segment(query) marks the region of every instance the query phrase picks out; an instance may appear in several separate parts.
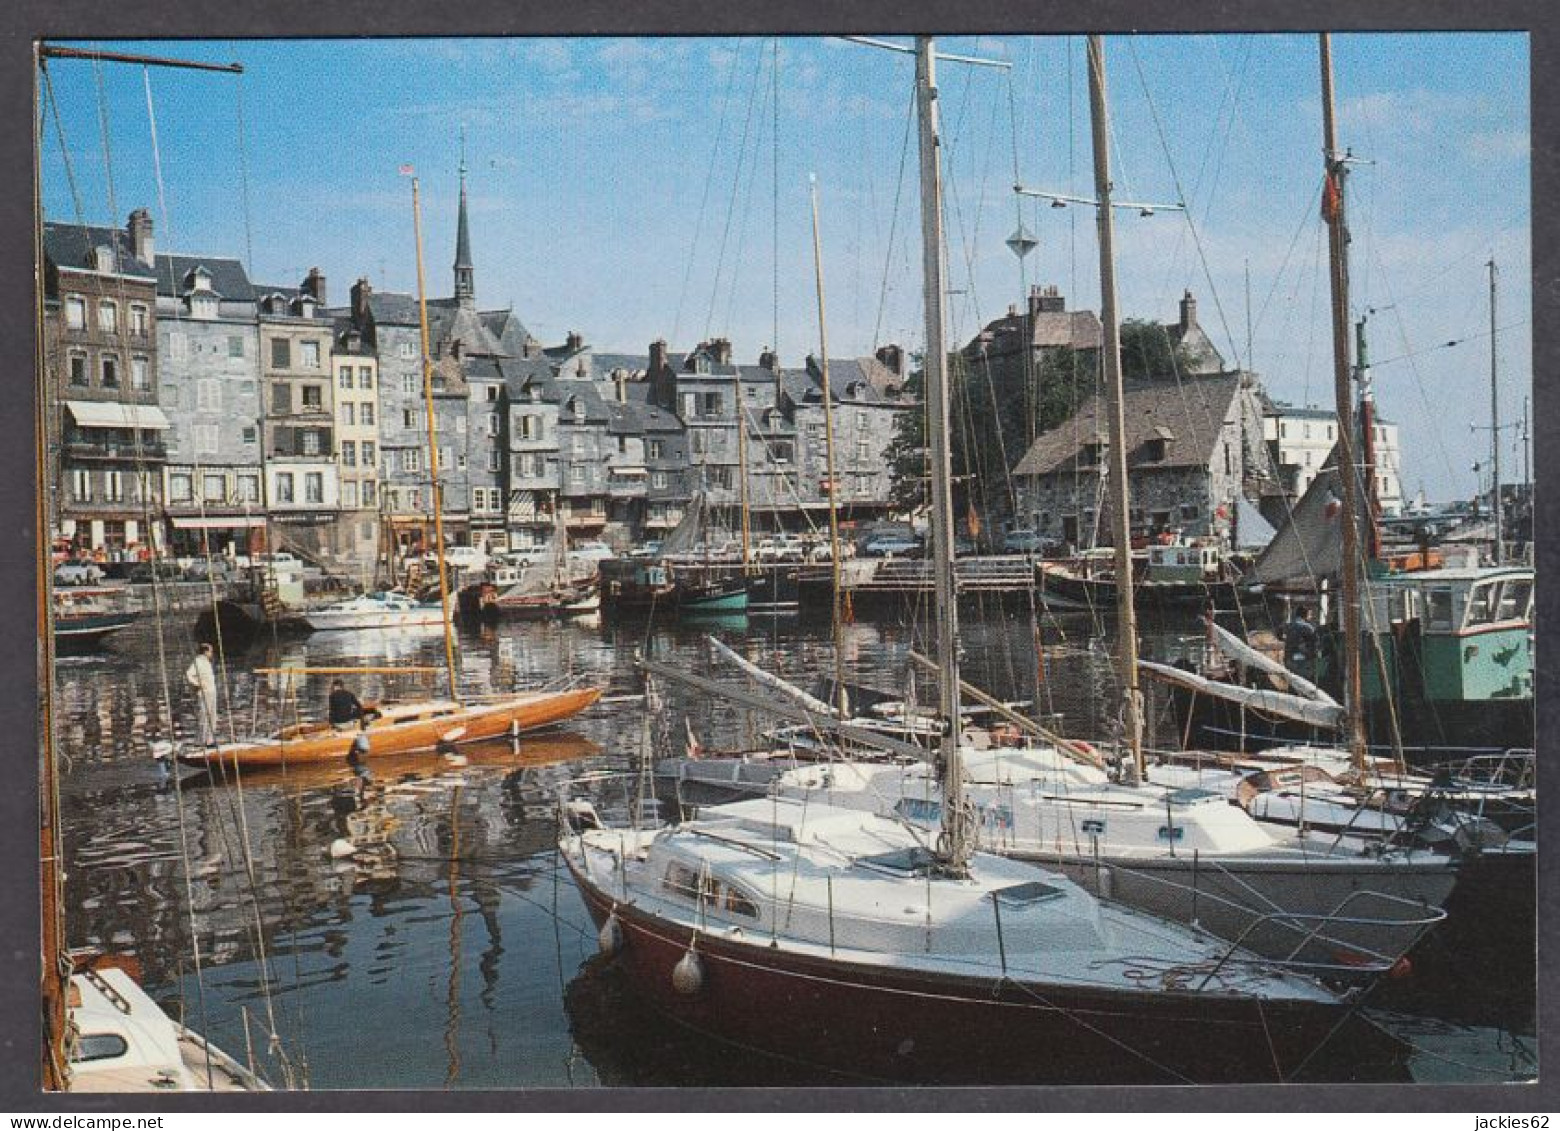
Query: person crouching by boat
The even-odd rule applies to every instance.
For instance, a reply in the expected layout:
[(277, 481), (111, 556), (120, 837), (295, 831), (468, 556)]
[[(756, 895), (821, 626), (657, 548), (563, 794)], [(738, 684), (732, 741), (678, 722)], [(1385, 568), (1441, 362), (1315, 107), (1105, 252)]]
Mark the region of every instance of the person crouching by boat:
[(1317, 629), (1310, 619), (1311, 609), (1303, 605), (1296, 608), (1293, 617), (1285, 629), (1284, 645), (1286, 662), (1291, 670), (1307, 678), (1314, 678), (1317, 643)]
[(216, 745), (217, 692), (212, 658), (215, 651), (210, 643), (201, 643), (194, 659), (185, 672), (186, 683), (193, 689), (197, 701), (198, 719), (198, 736), (200, 745), (208, 748)]
[(337, 730), (349, 729), (364, 720), (366, 713), (364, 706), (354, 693), (347, 689), (342, 680), (338, 679), (333, 681), (328, 700), (328, 716), (330, 724)]

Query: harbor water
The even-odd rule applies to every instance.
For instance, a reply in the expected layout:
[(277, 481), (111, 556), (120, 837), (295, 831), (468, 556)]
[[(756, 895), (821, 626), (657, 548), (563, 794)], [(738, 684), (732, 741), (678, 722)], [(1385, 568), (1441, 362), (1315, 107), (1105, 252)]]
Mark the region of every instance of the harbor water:
[[(806, 684), (835, 666), (827, 623), (739, 618), (649, 625), (641, 621), (514, 622), (460, 631), (457, 658), (462, 686), (471, 693), (538, 685), (570, 674), (607, 689), (604, 702), (558, 731), (444, 754), (370, 761), (375, 788), (359, 791), (347, 765), (247, 774), (241, 779), (160, 781), (150, 753), (154, 743), (194, 730), (194, 706), (182, 677), (193, 647), (188, 635), (136, 625), (99, 654), (59, 660), (56, 695), (65, 845), (68, 943), (134, 957), (146, 987), (162, 1004), (240, 1059), (252, 1059), (275, 1085), (316, 1088), (473, 1088), (854, 1083), (845, 1064), (837, 1080), (794, 1064), (766, 1061), (683, 1034), (642, 1010), (597, 953), (596, 933), (555, 853), (558, 789), (579, 773), (634, 771), (644, 754), (681, 755), (692, 737), (708, 751), (757, 744), (770, 719), (669, 685), (654, 688), (662, 710), (647, 711), (634, 661), (637, 653), (723, 680), (737, 677), (713, 665), (704, 638), (715, 634), (770, 670)], [(347, 677), (365, 702), (445, 690), (443, 638), (437, 633), (332, 632), (224, 648), (222, 732), (243, 734), (323, 713), (329, 678), (282, 675), (283, 668), (338, 666), (428, 669)], [(1108, 736), (1117, 713), (1108, 642), (1083, 622), (1036, 631), (1028, 617), (968, 616), (961, 629), (964, 677), (1006, 699), (1033, 701), (1078, 735)], [(1409, 1012), (1370, 1005), (1371, 1016), (1414, 1046), (1409, 1068), (1416, 1081), (1479, 1083), (1533, 1077), (1538, 1059), (1531, 992), (1470, 1012), (1465, 995), (1428, 989)], [(924, 631), (891, 619), (862, 620), (844, 627), (846, 677), (890, 690), (911, 688), (909, 650), (929, 651)], [(1145, 635), (1145, 652), (1163, 660), (1200, 645), (1199, 628), (1164, 624)], [(1112, 1065), (1101, 1063), (1097, 1078), (1076, 1083), (1112, 1083)]]

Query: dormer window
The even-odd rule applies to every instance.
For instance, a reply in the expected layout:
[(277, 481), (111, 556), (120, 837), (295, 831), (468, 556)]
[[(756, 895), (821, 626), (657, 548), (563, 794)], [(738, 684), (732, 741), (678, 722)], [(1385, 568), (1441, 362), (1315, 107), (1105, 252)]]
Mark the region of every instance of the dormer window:
[(1104, 453), (1108, 447), (1107, 441), (1100, 437), (1096, 438), (1084, 444), (1081, 450), (1079, 460), (1080, 464), (1084, 466), (1096, 466), (1100, 464)]
[(199, 291), (208, 291), (212, 289), (212, 275), (203, 267), (197, 267), (186, 275), (185, 284), (188, 289)]
[(1155, 426), (1154, 433), (1147, 442), (1147, 459), (1153, 462), (1162, 462), (1166, 459), (1169, 448), (1175, 438), (1173, 433), (1164, 425)]
[(586, 416), (586, 409), (584, 403), (577, 398), (571, 401), (571, 410), (576, 423), (584, 423)]
[(111, 274), (116, 272), (116, 258), (114, 250), (110, 245), (100, 245), (93, 249), (91, 258), (93, 269), (98, 272)]
[(189, 308), (191, 316), (196, 319), (208, 320), (217, 318), (219, 302), (214, 293), (207, 291), (191, 293), (188, 299)]

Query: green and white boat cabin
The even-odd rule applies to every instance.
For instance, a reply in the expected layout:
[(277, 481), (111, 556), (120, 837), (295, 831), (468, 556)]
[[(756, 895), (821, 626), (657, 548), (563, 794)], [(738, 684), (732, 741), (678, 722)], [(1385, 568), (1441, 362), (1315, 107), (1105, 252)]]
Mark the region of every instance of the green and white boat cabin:
[[(1440, 569), (1384, 575), (1370, 580), (1370, 601), (1365, 628), (1375, 633), (1396, 692), (1411, 699), (1437, 703), (1532, 699), (1533, 693), (1533, 619), (1534, 569), (1516, 565)], [(1383, 696), (1375, 648), (1365, 648), (1365, 699), (1378, 700)]]

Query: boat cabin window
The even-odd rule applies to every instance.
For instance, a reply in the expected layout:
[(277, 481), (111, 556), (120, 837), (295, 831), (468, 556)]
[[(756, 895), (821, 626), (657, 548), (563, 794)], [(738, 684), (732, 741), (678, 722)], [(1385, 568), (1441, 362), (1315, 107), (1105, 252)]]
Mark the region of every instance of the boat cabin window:
[(1503, 621), (1508, 620), (1527, 619), (1530, 614), (1532, 591), (1532, 580), (1523, 578), (1505, 580), (1502, 586), (1498, 606), (1498, 619)]
[(938, 823), (941, 818), (941, 806), (939, 802), (920, 798), (904, 798), (895, 804), (895, 812), (910, 822), (930, 824)]
[(79, 1063), (117, 1058), (125, 1055), (128, 1051), (128, 1044), (121, 1035), (113, 1033), (82, 1034), (77, 1040), (73, 1051), (72, 1060)]
[(729, 913), (753, 919), (760, 917), (757, 906), (752, 898), (734, 886), (706, 874), (702, 878), (693, 867), (683, 862), (674, 860), (669, 863), (663, 878), (663, 889), (671, 893), (701, 902), (709, 910)]
[(1453, 612), (1453, 595), (1450, 589), (1429, 589), (1424, 592), (1425, 602), (1425, 628), (1429, 631), (1450, 632), (1454, 629)]
[(1496, 581), (1475, 586), (1470, 593), (1464, 624), (1468, 627), (1492, 623), (1496, 620), (1498, 605), (1500, 584)]

